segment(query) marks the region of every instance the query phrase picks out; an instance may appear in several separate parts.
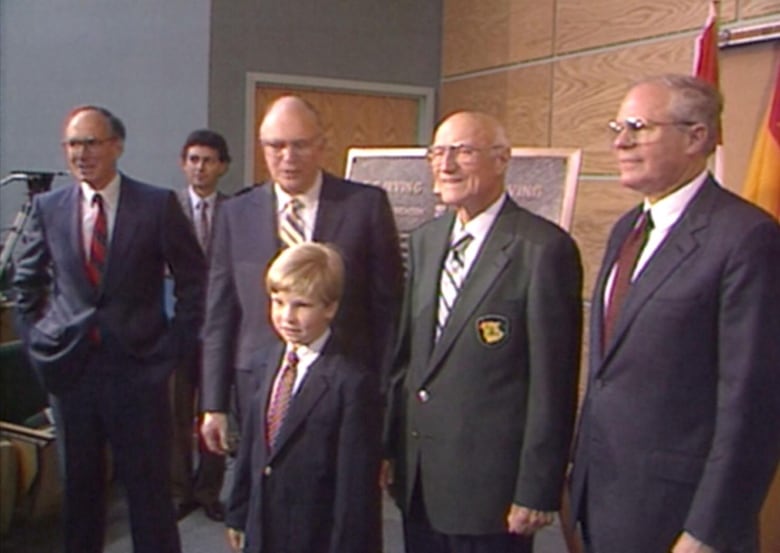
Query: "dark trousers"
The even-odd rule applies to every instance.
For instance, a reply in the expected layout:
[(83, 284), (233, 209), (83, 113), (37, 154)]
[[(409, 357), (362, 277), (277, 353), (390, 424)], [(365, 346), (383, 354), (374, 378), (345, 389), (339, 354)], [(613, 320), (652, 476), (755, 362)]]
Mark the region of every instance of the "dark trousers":
[(84, 374), (74, 386), (54, 399), (57, 435), (63, 456), (64, 476), (64, 512), (65, 552), (70, 553), (99, 553), (103, 551), (106, 503), (106, 442), (111, 446), (117, 476), (126, 489), (134, 553), (180, 553), (181, 548), (169, 486), (169, 447), (170, 417), (167, 382), (141, 382), (134, 373), (130, 379), (127, 374), (144, 368), (116, 368), (116, 360), (111, 360), (106, 352), (100, 349), (89, 356)]
[(194, 501), (202, 505), (207, 505), (218, 501), (222, 486), (225, 467), (225, 456), (208, 452), (204, 445), (199, 447), (197, 469), (193, 467), (194, 420), (197, 413), (196, 400), (198, 391), (199, 367), (196, 362), (195, 366), (178, 366), (171, 378), (171, 402), (173, 422), (172, 430), (171, 479), (173, 499), (179, 503), (188, 503)]
[(426, 511), (421, 487), (418, 476), (409, 511), (404, 517), (404, 529), (405, 549), (407, 553), (533, 553), (533, 537), (507, 533), (476, 535), (443, 534), (434, 529), (431, 525)]

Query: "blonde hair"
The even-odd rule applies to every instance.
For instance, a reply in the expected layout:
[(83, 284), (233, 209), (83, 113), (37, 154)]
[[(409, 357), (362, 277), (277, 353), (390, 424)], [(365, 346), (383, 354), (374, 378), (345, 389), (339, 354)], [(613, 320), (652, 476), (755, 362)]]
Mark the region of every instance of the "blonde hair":
[(343, 292), (345, 267), (342, 257), (333, 246), (312, 242), (306, 242), (282, 250), (270, 265), (265, 278), (266, 289), (269, 294), (281, 292), (290, 292), (318, 300), (327, 305), (339, 302)]

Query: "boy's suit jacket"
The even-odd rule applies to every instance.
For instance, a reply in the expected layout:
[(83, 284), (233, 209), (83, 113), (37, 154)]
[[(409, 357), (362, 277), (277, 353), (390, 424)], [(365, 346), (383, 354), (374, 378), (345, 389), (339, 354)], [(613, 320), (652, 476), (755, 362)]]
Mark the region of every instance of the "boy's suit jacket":
[(602, 551), (630, 551), (637, 553), (667, 551), (683, 529), (719, 551), (753, 551), (756, 543), (757, 517), (780, 451), (780, 227), (763, 212), (723, 189), (711, 177), (701, 188), (629, 290), (610, 342), (602, 346), (604, 288), (620, 247), (639, 214), (639, 207), (626, 214), (613, 228), (592, 300), (589, 385), (581, 416), (572, 479), (572, 506), (579, 511), (587, 493), (588, 521)]
[(247, 553), (287, 551), (301, 553), (364, 553), (376, 537), (372, 535), (380, 506), (378, 484), (380, 407), (377, 389), (369, 374), (343, 353), (332, 335), (317, 360), (312, 364), (292, 401), (273, 452), (269, 452), (265, 440), (266, 414), (273, 383), (284, 353), (284, 344), (278, 342), (268, 345), (251, 359), (251, 367), (258, 384), (248, 415), (244, 420), (241, 444), (234, 472), (234, 482), (228, 505), (227, 526), (245, 530)]

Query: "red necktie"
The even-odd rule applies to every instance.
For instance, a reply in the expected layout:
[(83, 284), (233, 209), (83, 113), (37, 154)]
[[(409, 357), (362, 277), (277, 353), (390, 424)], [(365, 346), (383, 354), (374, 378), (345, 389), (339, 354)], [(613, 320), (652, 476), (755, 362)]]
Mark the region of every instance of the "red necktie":
[(100, 194), (95, 194), (91, 203), (97, 207), (97, 215), (95, 219), (90, 245), (89, 254), (87, 262), (87, 271), (88, 277), (91, 283), (95, 288), (99, 288), (104, 275), (107, 252), (108, 235), (107, 228), (107, 220), (102, 197)]
[(273, 450), (278, 435), (287, 413), (292, 398), (294, 385), (297, 373), (297, 367), (299, 360), (298, 356), (294, 350), (290, 350), (287, 354), (285, 362), (281, 370), (281, 375), (268, 408), (266, 430), (266, 438), (270, 449)]
[(615, 274), (604, 319), (603, 343), (608, 344), (624, 300), (631, 284), (631, 279), (641, 252), (646, 242), (653, 225), (649, 210), (642, 213), (631, 232), (621, 247), (616, 264)]

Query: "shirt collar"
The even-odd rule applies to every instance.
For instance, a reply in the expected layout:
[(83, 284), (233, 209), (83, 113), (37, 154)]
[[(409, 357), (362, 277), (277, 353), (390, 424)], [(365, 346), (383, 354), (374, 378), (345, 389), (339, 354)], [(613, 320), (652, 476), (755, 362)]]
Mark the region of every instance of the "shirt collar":
[(81, 193), (85, 201), (88, 205), (92, 204), (93, 198), (96, 193), (100, 194), (107, 209), (108, 208), (115, 208), (118, 204), (121, 177), (118, 171), (115, 175), (104, 188), (99, 191), (94, 190), (88, 183), (84, 181), (80, 182)]
[(331, 334), (330, 328), (327, 328), (325, 332), (318, 338), (309, 344), (305, 345), (298, 345), (294, 346), (288, 343), (286, 346), (285, 355), (294, 349), (300, 362), (307, 364), (321, 354), (327, 341)]
[(456, 215), (453, 231), (453, 238), (457, 240), (461, 236), (466, 233), (470, 234), (476, 241), (480, 242), (486, 237), (506, 200), (506, 193), (503, 193), (498, 199), (479, 214), (463, 225)]
[(311, 208), (317, 205), (322, 187), (323, 179), (322, 171), (318, 171), (313, 186), (303, 193), (293, 196), (287, 193), (278, 183), (274, 182), (274, 190), (277, 200), (277, 209), (280, 213), (293, 197), (302, 202), (304, 208)]
[(202, 200), (208, 202), (209, 207), (214, 207), (214, 201), (217, 195), (216, 191), (205, 197), (199, 196), (194, 190), (192, 186), (188, 186), (188, 194), (190, 199), (190, 203), (193, 209), (197, 207)]
[(646, 198), (644, 202), (644, 209), (650, 211), (654, 229), (661, 230), (665, 230), (674, 225), (690, 202), (703, 185), (708, 176), (708, 171), (704, 170), (692, 180), (670, 194), (650, 205)]

